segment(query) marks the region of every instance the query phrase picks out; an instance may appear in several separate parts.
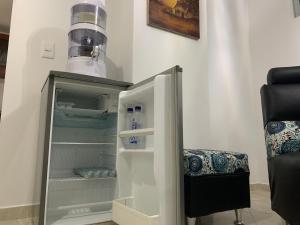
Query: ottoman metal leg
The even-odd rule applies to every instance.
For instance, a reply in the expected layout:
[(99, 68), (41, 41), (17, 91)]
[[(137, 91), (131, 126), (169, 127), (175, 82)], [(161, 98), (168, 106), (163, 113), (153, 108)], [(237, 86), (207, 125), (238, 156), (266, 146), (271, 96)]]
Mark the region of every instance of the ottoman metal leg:
[(236, 225), (244, 225), (242, 217), (242, 210), (241, 209), (237, 209), (236, 211), (235, 209), (236, 221), (233, 223)]
[(196, 225), (196, 218), (191, 218), (187, 217), (187, 224), (190, 225)]

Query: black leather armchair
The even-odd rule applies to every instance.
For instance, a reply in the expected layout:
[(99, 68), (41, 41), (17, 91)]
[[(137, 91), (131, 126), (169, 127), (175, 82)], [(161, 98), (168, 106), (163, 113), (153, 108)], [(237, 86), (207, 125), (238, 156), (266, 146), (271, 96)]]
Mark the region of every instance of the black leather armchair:
[(284, 68), (275, 68), (270, 70), (268, 75), (267, 82), (261, 89), (261, 96), (265, 131), (266, 145), (268, 153), (268, 163), (269, 179), (271, 191), (271, 195), (272, 209), (280, 215), (285, 220), (292, 225), (300, 225), (300, 67), (288, 67)]

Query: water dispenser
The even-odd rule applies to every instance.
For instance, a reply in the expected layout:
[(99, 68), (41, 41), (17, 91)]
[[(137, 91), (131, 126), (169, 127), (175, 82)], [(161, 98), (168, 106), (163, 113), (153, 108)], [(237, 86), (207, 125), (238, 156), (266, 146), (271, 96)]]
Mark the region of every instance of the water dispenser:
[(107, 40), (105, 28), (106, 28), (106, 19), (107, 17), (105, 9), (105, 0), (77, 0), (71, 10), (72, 14), (71, 19), (71, 26), (69, 34), (69, 49), (68, 56), (69, 56), (67, 68), (69, 72), (77, 73), (101, 77), (106, 77), (106, 67), (105, 63)]

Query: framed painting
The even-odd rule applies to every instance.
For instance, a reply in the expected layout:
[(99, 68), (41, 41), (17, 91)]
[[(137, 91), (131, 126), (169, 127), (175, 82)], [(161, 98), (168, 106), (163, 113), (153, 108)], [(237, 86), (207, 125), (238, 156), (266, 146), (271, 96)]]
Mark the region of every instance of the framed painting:
[(148, 0), (148, 25), (157, 28), (195, 39), (200, 39), (200, 25), (199, 0)]
[(293, 0), (294, 9), (294, 13), (295, 17), (296, 17), (300, 16), (300, 0)]
[(5, 78), (6, 66), (7, 56), (8, 46), (9, 36), (5, 34), (0, 33), (0, 78)]

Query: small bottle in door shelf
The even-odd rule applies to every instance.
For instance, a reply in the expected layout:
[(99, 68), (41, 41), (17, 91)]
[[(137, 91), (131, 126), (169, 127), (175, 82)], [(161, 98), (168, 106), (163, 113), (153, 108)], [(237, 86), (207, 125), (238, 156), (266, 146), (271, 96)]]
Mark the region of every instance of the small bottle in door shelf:
[[(136, 129), (143, 129), (144, 127), (144, 120), (145, 122), (143, 106), (140, 104), (138, 105), (136, 105), (135, 108), (134, 116), (136, 125), (135, 124)], [(143, 136), (139, 136), (137, 142), (137, 148), (142, 149), (146, 148), (145, 147), (145, 137)]]
[[(142, 129), (144, 125), (143, 126), (144, 122), (143, 107), (140, 103), (139, 105), (133, 106), (128, 106), (127, 109), (127, 116), (126, 121), (127, 125), (126, 126), (128, 130)], [(123, 141), (126, 148), (131, 149), (144, 149), (145, 147), (145, 137), (133, 136), (132, 136), (128, 138), (124, 138)]]

